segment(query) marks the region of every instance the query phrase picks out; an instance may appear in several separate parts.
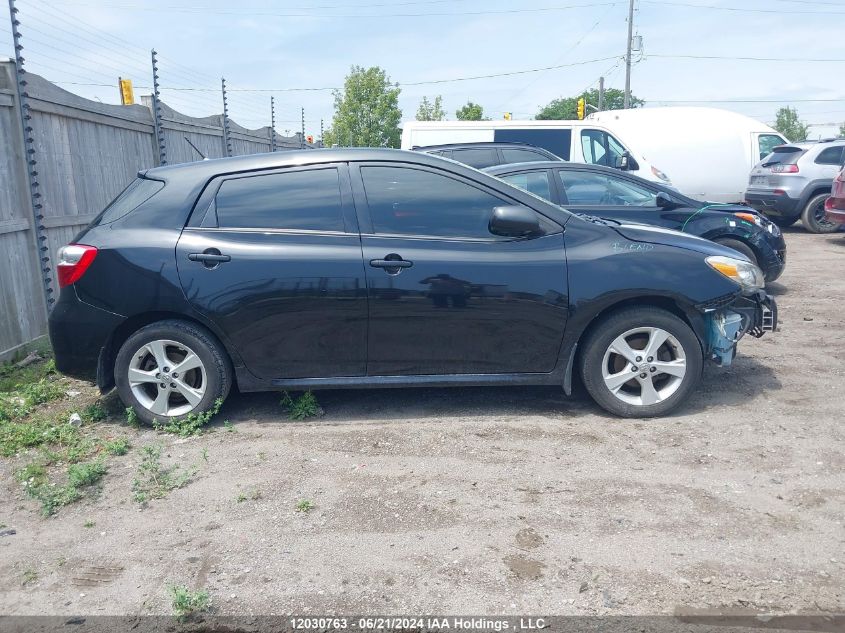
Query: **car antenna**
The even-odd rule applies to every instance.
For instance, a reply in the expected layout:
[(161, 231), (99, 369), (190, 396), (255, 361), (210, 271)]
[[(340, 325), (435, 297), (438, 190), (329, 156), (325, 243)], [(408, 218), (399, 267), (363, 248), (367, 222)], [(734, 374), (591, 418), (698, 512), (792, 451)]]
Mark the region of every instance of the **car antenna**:
[(183, 136), (184, 140), (201, 156), (202, 160), (208, 160), (208, 158), (189, 140), (187, 136)]

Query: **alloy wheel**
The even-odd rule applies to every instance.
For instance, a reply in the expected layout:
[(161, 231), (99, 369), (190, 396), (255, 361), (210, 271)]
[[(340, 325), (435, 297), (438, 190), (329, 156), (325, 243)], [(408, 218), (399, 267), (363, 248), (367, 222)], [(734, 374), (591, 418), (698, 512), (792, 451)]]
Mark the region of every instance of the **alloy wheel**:
[(132, 357), (128, 370), (128, 380), (131, 391), (140, 404), (154, 414), (169, 417), (185, 415), (197, 407), (205, 394), (207, 383), (206, 370), (199, 356), (184, 344), (171, 340), (154, 340), (142, 346)]
[(665, 330), (653, 327), (641, 327), (628, 330), (613, 340), (604, 355), (602, 363), (602, 377), (607, 388), (616, 398), (631, 405), (646, 406), (664, 401), (677, 391), (681, 385), (686, 374), (687, 366), (686, 356), (682, 346), (674, 336)]

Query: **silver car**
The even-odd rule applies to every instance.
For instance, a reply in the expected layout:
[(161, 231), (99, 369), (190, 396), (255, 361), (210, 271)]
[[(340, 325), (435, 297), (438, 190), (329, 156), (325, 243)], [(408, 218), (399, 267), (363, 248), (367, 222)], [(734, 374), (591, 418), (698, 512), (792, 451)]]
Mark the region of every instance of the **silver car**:
[(807, 229), (814, 233), (829, 233), (837, 230), (839, 226), (825, 220), (824, 204), (831, 191), (832, 181), (843, 164), (845, 139), (823, 140), (825, 141), (792, 143), (775, 147), (772, 152), (752, 169), (745, 197), (746, 203), (767, 216), (781, 227), (789, 226), (800, 218)]

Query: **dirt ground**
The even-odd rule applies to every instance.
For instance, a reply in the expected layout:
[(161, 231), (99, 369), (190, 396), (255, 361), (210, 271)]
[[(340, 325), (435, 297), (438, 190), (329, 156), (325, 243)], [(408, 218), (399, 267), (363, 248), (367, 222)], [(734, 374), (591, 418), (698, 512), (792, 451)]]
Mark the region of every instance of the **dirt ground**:
[[(733, 368), (708, 367), (700, 393), (674, 417), (653, 421), (615, 419), (604, 414), (581, 392), (570, 400), (557, 388), (485, 388), (317, 392), (325, 416), (300, 423), (287, 420), (276, 393), (232, 396), (207, 433), (187, 439), (121, 425), (134, 447), (127, 455), (112, 459), (99, 496), (64, 507), (45, 520), (14, 478), (15, 459), (0, 459), (0, 571), (0, 614), (171, 614), (169, 584), (207, 589), (219, 614), (357, 613), (635, 614), (665, 614), (680, 608), (742, 609), (778, 613), (825, 613), (845, 610), (845, 435), (842, 424), (845, 401), (845, 340), (841, 334), (845, 291), (845, 234), (812, 236), (799, 227), (788, 231), (788, 268), (780, 281), (770, 286), (780, 305), (780, 332), (744, 340)], [(164, 464), (197, 465), (198, 473), (189, 484), (141, 507), (131, 496), (143, 445), (162, 443)], [(313, 502), (311, 511), (296, 511), (302, 501)]]

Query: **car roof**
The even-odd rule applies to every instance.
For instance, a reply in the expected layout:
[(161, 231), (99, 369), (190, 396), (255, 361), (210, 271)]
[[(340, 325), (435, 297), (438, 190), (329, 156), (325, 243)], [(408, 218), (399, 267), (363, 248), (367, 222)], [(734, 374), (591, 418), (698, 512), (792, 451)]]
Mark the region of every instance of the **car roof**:
[(493, 141), (488, 142), (481, 141), (477, 142), (454, 143), (420, 146), (414, 146), (413, 149), (418, 151), (427, 152), (432, 150), (460, 148), (493, 148), (497, 147), (514, 148), (524, 147), (539, 150), (550, 153), (545, 149), (529, 143), (519, 142)]
[(568, 162), (569, 161), (537, 161), (533, 162), (512, 163), (493, 166), (484, 169), (481, 171), (495, 175), (505, 174), (517, 171), (524, 171), (530, 169), (564, 169), (572, 171), (585, 170), (592, 170), (603, 171), (612, 174), (619, 174), (619, 170), (600, 165)]
[(228, 158), (218, 158), (186, 163), (156, 167), (140, 171), (138, 176), (164, 180), (186, 178), (207, 179), (222, 174), (277, 168), (338, 162), (371, 161), (395, 161), (442, 166), (443, 158), (428, 155), (424, 153), (382, 148), (322, 148), (324, 149), (291, 150), (254, 154)]

